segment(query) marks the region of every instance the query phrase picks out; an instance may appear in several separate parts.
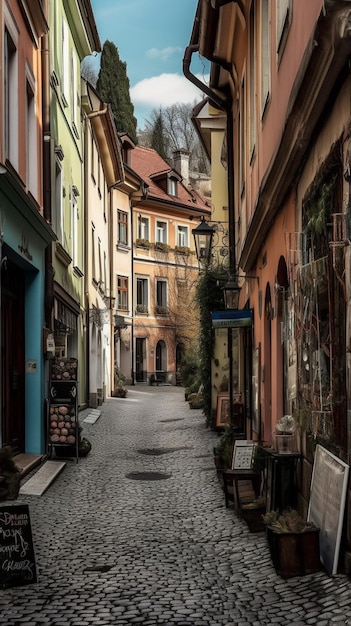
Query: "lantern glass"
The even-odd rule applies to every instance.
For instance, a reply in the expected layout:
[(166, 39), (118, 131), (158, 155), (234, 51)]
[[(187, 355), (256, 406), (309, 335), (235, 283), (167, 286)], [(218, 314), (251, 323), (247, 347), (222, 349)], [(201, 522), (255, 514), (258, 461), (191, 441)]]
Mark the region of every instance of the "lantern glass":
[(237, 283), (235, 279), (230, 279), (226, 284), (223, 289), (224, 295), (225, 309), (238, 309), (239, 300), (240, 292), (240, 288)]
[(196, 253), (197, 258), (199, 262), (204, 261), (209, 262), (211, 257), (212, 249), (212, 245), (214, 230), (212, 226), (205, 222), (203, 217), (201, 223), (197, 227), (192, 230), (192, 233), (194, 238)]

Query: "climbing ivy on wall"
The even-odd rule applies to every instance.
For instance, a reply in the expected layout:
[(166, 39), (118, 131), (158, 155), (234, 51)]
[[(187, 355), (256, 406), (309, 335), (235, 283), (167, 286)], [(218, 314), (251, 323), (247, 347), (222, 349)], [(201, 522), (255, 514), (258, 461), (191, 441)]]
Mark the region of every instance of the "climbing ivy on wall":
[(211, 314), (215, 310), (224, 309), (223, 292), (221, 285), (225, 282), (227, 275), (221, 265), (215, 265), (211, 264), (201, 275), (198, 283), (196, 297), (200, 311), (200, 329), (201, 327), (199, 342), (200, 368), (200, 376), (203, 389), (203, 400), (204, 402), (203, 411), (206, 417), (206, 421), (207, 425), (212, 425), (213, 418), (211, 408), (211, 359), (213, 355), (214, 347), (214, 337)]

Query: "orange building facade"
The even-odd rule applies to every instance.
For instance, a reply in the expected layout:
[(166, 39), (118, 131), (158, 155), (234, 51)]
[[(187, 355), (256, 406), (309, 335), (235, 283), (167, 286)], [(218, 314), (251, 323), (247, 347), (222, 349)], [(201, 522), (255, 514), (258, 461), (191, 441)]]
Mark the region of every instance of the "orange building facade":
[(137, 146), (131, 152), (131, 166), (147, 187), (147, 196), (133, 207), (133, 265), (132, 269), (133, 283), (133, 372), (134, 382), (163, 383), (176, 384), (182, 355), (198, 334), (198, 315), (194, 300), (196, 283), (198, 278), (198, 266), (192, 234), (193, 219), (210, 213), (210, 204), (198, 193), (189, 187), (180, 172), (168, 165), (155, 150)]
[[(308, 507), (315, 446), (319, 443), (346, 464), (350, 462), (350, 307), (350, 149), (349, 62), (351, 43), (348, 27), (351, 11), (343, 2), (302, 2), (298, 0), (261, 1), (199, 0), (191, 38), (184, 57), (184, 74), (202, 89), (191, 70), (191, 56), (197, 51), (211, 62), (210, 85), (203, 85), (203, 92), (226, 113), (226, 140), (223, 147), (229, 180), (228, 203), (234, 226), (236, 271), (241, 287), (239, 307), (253, 311), (252, 346), (241, 345), (249, 382), (243, 392), (250, 409), (247, 414), (246, 435), (274, 447), (277, 424), (284, 415), (292, 415), (296, 425), (296, 451), (300, 456), (297, 478), (297, 505), (306, 514)], [(349, 493), (346, 509), (348, 523), (345, 535), (344, 566), (349, 569), (349, 549), (351, 542)]]

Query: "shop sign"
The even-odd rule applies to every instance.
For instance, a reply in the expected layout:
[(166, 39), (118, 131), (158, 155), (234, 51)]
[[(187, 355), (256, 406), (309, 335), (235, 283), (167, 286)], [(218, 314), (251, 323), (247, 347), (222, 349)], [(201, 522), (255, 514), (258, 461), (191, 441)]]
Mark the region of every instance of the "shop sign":
[(241, 310), (230, 310), (216, 311), (212, 313), (212, 328), (233, 328), (248, 327), (252, 326), (252, 320), (253, 318), (252, 311), (248, 309)]

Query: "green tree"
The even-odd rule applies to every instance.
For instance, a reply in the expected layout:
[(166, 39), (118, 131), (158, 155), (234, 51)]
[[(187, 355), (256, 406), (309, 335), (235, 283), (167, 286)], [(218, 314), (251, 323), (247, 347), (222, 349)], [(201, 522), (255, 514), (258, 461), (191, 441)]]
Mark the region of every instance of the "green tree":
[(102, 99), (106, 102), (110, 104), (115, 120), (117, 131), (122, 132), (127, 132), (134, 141), (137, 142), (136, 132), (137, 124), (137, 120), (134, 114), (134, 107), (130, 98), (130, 85), (127, 73), (127, 68), (126, 63), (120, 60), (118, 50), (114, 43), (106, 40), (104, 44), (101, 56), (100, 69), (96, 87)]
[(168, 156), (168, 143), (163, 121), (162, 111), (160, 110), (158, 114), (155, 118), (154, 124), (152, 128), (151, 135), (151, 146), (162, 158), (166, 160)]

